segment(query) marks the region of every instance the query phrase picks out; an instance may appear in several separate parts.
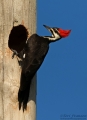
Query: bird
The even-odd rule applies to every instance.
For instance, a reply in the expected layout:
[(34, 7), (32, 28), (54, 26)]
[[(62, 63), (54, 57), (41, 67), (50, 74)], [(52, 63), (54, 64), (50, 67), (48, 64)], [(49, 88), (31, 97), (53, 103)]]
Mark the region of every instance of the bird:
[(69, 35), (71, 31), (72, 30), (64, 30), (60, 28), (54, 27), (50, 27), (46, 25), (42, 25), (53, 35), (49, 36), (39, 36), (39, 35), (35, 33), (31, 35), (28, 39), (26, 43), (26, 47), (24, 49), (24, 53), (22, 52), (20, 52), (20, 56), (23, 56), (21, 57), (22, 61), (22, 64), (21, 69), (22, 67), (20, 82), (20, 87), (18, 93), (19, 109), (19, 110), (21, 109), (21, 105), (23, 105), (23, 111), (27, 109), (27, 105), (29, 98), (30, 88), (32, 80), (34, 76), (40, 67), (44, 60), (48, 52), (49, 48), (49, 44), (56, 41), (61, 40), (59, 39), (64, 38), (68, 36), (69, 36)]

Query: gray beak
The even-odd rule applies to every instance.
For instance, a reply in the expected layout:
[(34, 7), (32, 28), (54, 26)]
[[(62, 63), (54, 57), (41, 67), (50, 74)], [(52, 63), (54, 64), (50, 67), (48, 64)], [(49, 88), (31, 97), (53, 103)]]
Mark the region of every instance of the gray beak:
[(47, 30), (51, 31), (51, 28), (49, 26), (43, 25)]

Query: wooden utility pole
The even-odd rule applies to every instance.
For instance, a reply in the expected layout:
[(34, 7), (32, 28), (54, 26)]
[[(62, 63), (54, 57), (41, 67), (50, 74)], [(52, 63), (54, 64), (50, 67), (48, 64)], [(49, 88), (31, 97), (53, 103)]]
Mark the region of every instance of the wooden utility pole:
[(27, 110), (23, 112), (22, 108), (19, 112), (18, 105), (18, 91), (20, 83), (20, 70), (21, 72), (19, 65), (18, 65), (16, 57), (14, 59), (10, 58), (12, 57), (12, 53), (8, 47), (8, 40), (10, 32), (13, 26), (13, 21), (16, 20), (18, 21), (18, 24), (21, 24), (22, 19), (24, 21), (24, 25), (30, 30), (30, 34), (35, 33), (36, 31), (36, 0), (0, 0), (0, 120), (35, 120), (36, 118), (36, 81), (35, 77), (32, 81), (31, 89), (30, 94), (30, 100), (28, 103)]

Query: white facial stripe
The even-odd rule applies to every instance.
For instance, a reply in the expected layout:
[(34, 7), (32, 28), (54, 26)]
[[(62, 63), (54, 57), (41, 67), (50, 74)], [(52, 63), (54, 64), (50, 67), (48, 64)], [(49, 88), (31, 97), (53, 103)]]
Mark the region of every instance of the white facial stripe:
[(56, 33), (54, 37), (50, 37), (49, 39), (50, 41), (54, 41), (60, 39), (60, 36), (57, 34)]
[(61, 38), (60, 35), (51, 28), (51, 31), (50, 31), (52, 35), (52, 37), (48, 36), (44, 36), (44, 38), (46, 38), (50, 41), (55, 41)]
[(58, 34), (54, 34), (56, 35), (51, 37), (49, 36), (43, 38), (46, 38), (50, 41), (54, 41), (60, 39), (60, 36)]
[(60, 39), (59, 33), (58, 35), (53, 29), (51, 29), (53, 33), (52, 37), (54, 37), (49, 40), (55, 40)]
[(60, 38), (59, 34), (58, 34), (54, 32), (52, 33), (54, 33), (54, 37), (58, 39), (59, 38)]

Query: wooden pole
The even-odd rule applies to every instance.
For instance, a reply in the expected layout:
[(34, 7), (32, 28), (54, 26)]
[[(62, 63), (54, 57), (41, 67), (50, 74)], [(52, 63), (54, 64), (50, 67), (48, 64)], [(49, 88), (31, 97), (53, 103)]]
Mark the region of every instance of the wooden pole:
[(17, 62), (16, 56), (13, 60), (12, 57), (11, 59), (12, 53), (8, 47), (8, 40), (10, 32), (13, 26), (13, 21), (16, 20), (18, 21), (18, 24), (21, 24), (22, 19), (23, 20), (25, 24), (26, 27), (29, 28), (31, 34), (36, 32), (36, 0), (0, 0), (0, 120), (35, 120), (36, 118), (36, 76), (32, 81), (30, 95), (30, 100), (28, 103), (27, 110), (23, 112), (22, 108), (19, 112), (18, 101), (18, 91), (20, 83), (20, 74), (21, 70)]

